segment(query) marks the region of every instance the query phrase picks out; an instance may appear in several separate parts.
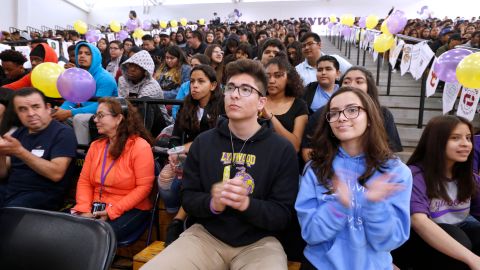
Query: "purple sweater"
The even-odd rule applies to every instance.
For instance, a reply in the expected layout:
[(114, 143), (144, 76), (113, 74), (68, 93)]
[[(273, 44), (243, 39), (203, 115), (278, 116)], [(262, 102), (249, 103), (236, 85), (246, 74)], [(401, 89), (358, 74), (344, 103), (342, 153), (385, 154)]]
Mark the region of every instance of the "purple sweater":
[(456, 199), (457, 190), (455, 181), (447, 183), (447, 192), (452, 199), (452, 202), (450, 203), (442, 199), (429, 199), (427, 195), (427, 190), (424, 178), (423, 170), (419, 167), (414, 165), (410, 165), (413, 177), (413, 185), (410, 203), (411, 214), (418, 213), (424, 213), (436, 223), (441, 223), (456, 224), (462, 222), (469, 215), (480, 218), (480, 177), (475, 174), (475, 179), (477, 186), (477, 194), (470, 199), (464, 202), (461, 202)]

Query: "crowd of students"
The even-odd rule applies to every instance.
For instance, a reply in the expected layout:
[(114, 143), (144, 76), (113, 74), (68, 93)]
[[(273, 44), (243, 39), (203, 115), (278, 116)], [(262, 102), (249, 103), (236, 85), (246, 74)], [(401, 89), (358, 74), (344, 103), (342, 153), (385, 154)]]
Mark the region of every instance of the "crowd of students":
[[(435, 263), (439, 269), (480, 269), (480, 231), (478, 155), (474, 166), (473, 127), (466, 119), (454, 116), (438, 116), (429, 122), (415, 151), (406, 166), (394, 153), (403, 150), (392, 113), (379, 102), (377, 89), (371, 72), (340, 57), (322, 52), (322, 41), (306, 22), (273, 21), (210, 25), (207, 30), (200, 24), (196, 30), (179, 28), (177, 32), (143, 36), (141, 48), (130, 37), (121, 42), (101, 39), (96, 45), (74, 38), (65, 68), (79, 67), (88, 71), (95, 79), (97, 101), (77, 103), (47, 99), (42, 92), (32, 86), (30, 72), (22, 67), (26, 57), (13, 50), (1, 52), (2, 70), (0, 100), (0, 174), (0, 206), (19, 206), (55, 210), (60, 209), (70, 180), (77, 142), (89, 147), (76, 187), (76, 204), (71, 210), (72, 214), (101, 219), (111, 224), (119, 240), (128, 237), (147, 217), (152, 206), (148, 196), (157, 182), (168, 212), (177, 214), (167, 230), (166, 249), (141, 269), (287, 269), (287, 259), (302, 261), (302, 269), (391, 269), (394, 263), (403, 268), (426, 269)], [(153, 152), (154, 138), (164, 128), (171, 131), (169, 145), (173, 150), (155, 180)], [(40, 40), (34, 40), (30, 56), (33, 68), (43, 62), (58, 62), (55, 51)], [(147, 111), (128, 102), (133, 98), (184, 99), (182, 107), (158, 105)]]

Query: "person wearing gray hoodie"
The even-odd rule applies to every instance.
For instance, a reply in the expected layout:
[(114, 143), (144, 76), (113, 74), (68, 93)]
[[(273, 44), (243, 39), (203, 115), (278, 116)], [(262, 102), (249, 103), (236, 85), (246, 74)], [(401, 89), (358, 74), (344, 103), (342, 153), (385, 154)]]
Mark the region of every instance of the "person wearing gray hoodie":
[[(164, 95), (161, 87), (157, 81), (152, 77), (155, 66), (150, 54), (147, 51), (143, 50), (135, 54), (121, 65), (122, 75), (119, 79), (118, 84), (118, 88), (119, 96), (126, 98), (152, 98), (163, 99)], [(159, 105), (158, 107), (160, 110), (167, 125), (172, 124), (172, 118), (168, 113), (164, 105)], [(157, 106), (149, 106), (153, 109)], [(147, 129), (149, 121), (146, 121)], [(147, 114), (148, 115), (150, 113), (150, 109)]]

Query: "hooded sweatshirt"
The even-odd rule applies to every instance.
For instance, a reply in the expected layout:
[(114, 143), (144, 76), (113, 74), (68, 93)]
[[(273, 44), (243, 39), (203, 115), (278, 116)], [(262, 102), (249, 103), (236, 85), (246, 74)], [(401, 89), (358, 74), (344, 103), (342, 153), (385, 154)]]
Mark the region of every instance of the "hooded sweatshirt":
[[(14, 90), (18, 90), (25, 87), (32, 87), (31, 78), (31, 72), (30, 72), (17, 81), (14, 82), (3, 86), (4, 88), (8, 88)], [(42, 46), (44, 50), (45, 54), (44, 61), (42, 62), (47, 62), (58, 63), (58, 58), (54, 49), (52, 49), (49, 45), (44, 43), (41, 43), (36, 46)]]
[[(187, 213), (195, 218), (196, 222), (203, 225), (209, 233), (221, 241), (231, 246), (237, 247), (251, 244), (267, 236), (273, 236), (280, 231), (286, 228), (293, 215), (293, 206), (298, 187), (298, 166), (296, 153), (292, 145), (285, 139), (274, 133), (269, 121), (265, 121), (259, 131), (246, 141), (241, 140), (231, 133), (228, 127), (228, 120), (221, 117), (216, 128), (201, 133), (194, 141), (189, 151), (184, 168), (182, 198), (182, 204)], [(234, 177), (236, 175), (241, 176), (251, 189), (249, 207), (242, 212), (229, 207), (219, 214), (214, 214), (210, 208), (210, 190), (214, 184)], [(235, 167), (231, 162), (234, 155)]]
[(135, 54), (121, 65), (122, 74), (127, 74), (127, 64), (131, 63), (135, 64), (139, 66), (144, 70), (145, 74), (144, 79), (137, 83), (134, 83), (124, 75), (120, 77), (118, 86), (119, 96), (123, 97), (128, 98), (130, 94), (135, 94), (138, 98), (146, 96), (154, 98), (163, 98), (163, 92), (160, 86), (156, 80), (152, 78), (154, 71), (154, 63), (150, 55), (147, 51), (143, 50)]
[[(155, 65), (150, 55), (147, 51), (143, 50), (135, 54), (121, 65), (122, 74), (127, 74), (127, 64), (132, 63), (137, 65), (144, 69), (145, 75), (144, 79), (137, 83), (134, 83), (124, 75), (119, 78), (119, 84), (118, 88), (119, 92), (119, 96), (127, 98), (132, 94), (137, 95), (137, 98), (148, 97), (153, 98), (164, 99), (164, 94), (158, 82), (152, 77), (155, 69)], [(165, 105), (159, 105), (160, 110), (164, 118), (168, 123), (172, 122), (171, 116), (169, 116)]]
[[(116, 82), (115, 81), (111, 74), (108, 73), (102, 66), (102, 59), (101, 54), (98, 48), (89, 43), (83, 41), (78, 43), (75, 48), (75, 62), (78, 67), (78, 51), (81, 46), (86, 46), (90, 49), (92, 57), (92, 61), (88, 71), (93, 77), (96, 83), (96, 88), (95, 97), (103, 97), (116, 96), (118, 95)], [(77, 114), (83, 114), (87, 113), (94, 114), (96, 111), (98, 106), (98, 102), (83, 102), (79, 104), (74, 103), (69, 101), (65, 101), (60, 108), (67, 110), (71, 110), (73, 116)]]
[[(332, 194), (322, 185), (318, 181), (311, 163), (307, 164), (305, 173), (301, 179), (300, 188), (295, 205), (300, 223), (302, 236), (307, 243), (304, 254), (309, 261), (318, 269), (355, 270), (377, 270), (392, 269), (392, 258), (389, 252), (398, 247), (409, 238), (410, 228), (410, 198), (412, 187), (412, 175), (408, 167), (398, 159), (390, 159), (385, 165), (384, 172), (391, 175), (389, 182), (401, 184), (404, 188), (382, 201), (374, 202), (368, 201), (364, 193), (368, 190), (357, 182), (358, 177), (363, 174), (366, 168), (365, 155), (351, 156), (340, 147), (333, 163), (333, 168), (340, 181), (345, 182), (351, 191), (352, 200), (350, 208), (344, 207), (338, 199), (336, 194)], [(383, 173), (377, 171), (366, 181), (366, 186)]]

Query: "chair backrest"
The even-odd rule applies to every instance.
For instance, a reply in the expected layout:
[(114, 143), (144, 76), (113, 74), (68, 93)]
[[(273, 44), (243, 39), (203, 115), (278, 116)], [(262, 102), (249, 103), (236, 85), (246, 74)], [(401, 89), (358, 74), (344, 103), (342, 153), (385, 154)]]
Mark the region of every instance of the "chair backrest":
[(45, 269), (54, 270), (58, 269), (81, 270), (92, 270), (109, 269), (114, 257), (116, 249), (116, 241), (114, 232), (110, 225), (105, 222), (64, 213), (32, 209), (12, 207), (0, 209), (0, 269)]

